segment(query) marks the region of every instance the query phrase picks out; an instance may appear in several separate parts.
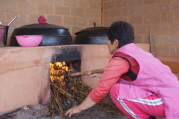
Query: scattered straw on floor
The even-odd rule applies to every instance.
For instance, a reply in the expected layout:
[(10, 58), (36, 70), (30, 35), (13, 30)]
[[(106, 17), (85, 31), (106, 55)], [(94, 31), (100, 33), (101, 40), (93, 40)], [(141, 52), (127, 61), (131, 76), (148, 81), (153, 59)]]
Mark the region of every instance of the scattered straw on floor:
[[(70, 108), (79, 104), (86, 98), (88, 94), (92, 89), (80, 79), (80, 76), (67, 76), (68, 72), (69, 74), (70, 66), (70, 62), (55, 62), (50, 64), (50, 73), (51, 91), (51, 101), (49, 106), (50, 114), (51, 117), (54, 117), (54, 115), (61, 115), (63, 119), (64, 117), (65, 119), (64, 111), (68, 110)], [(112, 112), (116, 114), (121, 115), (122, 114), (114, 104), (111, 99), (107, 96), (101, 101), (97, 104), (94, 106), (105, 110), (107, 110), (108, 112)]]
[[(65, 118), (64, 113), (64, 109), (65, 111), (68, 109), (76, 105), (81, 103), (86, 97), (91, 90), (91, 88), (82, 81), (81, 80), (79, 77), (68, 77), (64, 80), (66, 81), (65, 85), (62, 85), (59, 80), (55, 80), (52, 82), (51, 83), (51, 100), (49, 108), (50, 110), (50, 114), (52, 118), (55, 114), (59, 114), (64, 118)], [(121, 115), (122, 114), (109, 97), (106, 97), (96, 105), (94, 106), (103, 109), (109, 112), (112, 112), (116, 114)]]

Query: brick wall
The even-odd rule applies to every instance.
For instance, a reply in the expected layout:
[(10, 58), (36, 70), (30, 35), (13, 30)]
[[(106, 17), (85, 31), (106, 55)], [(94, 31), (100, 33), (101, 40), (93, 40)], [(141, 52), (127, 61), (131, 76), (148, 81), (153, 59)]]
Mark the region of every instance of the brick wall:
[[(179, 8), (179, 0), (0, 0), (0, 21), (4, 24), (8, 24), (16, 15), (20, 14), (22, 16), (16, 19), (11, 25), (9, 31), (9, 37), (14, 29), (23, 25), (28, 24), (37, 23), (37, 19), (40, 15), (44, 15), (47, 19), (48, 23), (59, 25), (68, 28), (72, 36), (74, 37), (74, 33), (82, 29), (93, 26), (93, 22), (97, 22), (97, 25), (100, 26), (102, 21), (103, 26), (108, 26), (114, 21), (122, 20), (127, 21), (133, 25), (135, 30), (135, 42), (144, 43), (149, 42), (149, 34), (152, 34), (154, 37), (156, 57), (164, 61), (168, 61), (179, 62)], [(103, 11), (101, 11), (101, 1), (103, 7)], [(101, 12), (103, 13), (101, 19)]]
[(103, 11), (104, 15), (103, 22), (104, 26), (108, 26), (114, 21), (123, 20), (121, 21), (126, 21), (130, 23), (134, 26), (135, 32), (135, 42), (144, 43), (148, 43), (149, 41), (149, 34), (151, 34), (154, 36), (154, 40), (156, 57), (162, 60), (162, 61), (166, 61), (179, 62), (179, 6), (179, 0), (103, 0)]
[(26, 24), (38, 23), (38, 18), (41, 14), (47, 18), (47, 22), (51, 24), (54, 24), (62, 26), (68, 28), (72, 36), (74, 37), (74, 33), (82, 29), (93, 26), (93, 22), (97, 22), (97, 26), (101, 26), (101, 1), (99, 0), (0, 0), (0, 22), (1, 22), (5, 25), (6, 25), (17, 15), (21, 15), (21, 17), (16, 19), (10, 26), (9, 33), (9, 37), (15, 28), (19, 27)]

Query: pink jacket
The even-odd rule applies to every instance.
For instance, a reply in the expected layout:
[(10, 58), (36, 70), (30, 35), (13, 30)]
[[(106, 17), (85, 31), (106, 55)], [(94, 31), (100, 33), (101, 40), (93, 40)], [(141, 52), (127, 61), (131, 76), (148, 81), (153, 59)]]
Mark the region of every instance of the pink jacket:
[[(122, 52), (132, 57), (139, 63), (140, 69), (136, 80), (132, 82), (129, 82), (122, 79), (120, 79), (119, 83), (131, 85), (131, 89), (130, 88), (131, 93), (126, 93), (126, 91), (124, 90), (120, 90), (120, 98), (124, 99), (139, 98), (144, 98), (150, 95), (155, 94), (162, 98), (163, 102), (164, 102), (166, 117), (168, 119), (179, 119), (179, 82), (177, 78), (171, 71), (169, 67), (161, 63), (161, 61), (153, 57), (153, 55), (149, 53), (144, 51), (135, 45), (136, 44), (131, 43), (131, 44), (126, 45), (118, 49), (117, 52)], [(144, 90), (133, 90), (132, 88), (135, 86), (139, 87)]]

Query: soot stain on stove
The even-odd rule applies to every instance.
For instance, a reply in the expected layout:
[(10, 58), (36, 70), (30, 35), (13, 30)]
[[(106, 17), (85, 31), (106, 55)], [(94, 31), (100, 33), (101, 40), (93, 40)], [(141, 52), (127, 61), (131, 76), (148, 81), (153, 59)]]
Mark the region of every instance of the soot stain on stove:
[(51, 62), (61, 62), (65, 61), (65, 62), (77, 60), (81, 60), (81, 51), (80, 53), (81, 49), (80, 47), (69, 47), (65, 46), (67, 47), (62, 47), (58, 48), (56, 47), (54, 48), (55, 52), (52, 57)]

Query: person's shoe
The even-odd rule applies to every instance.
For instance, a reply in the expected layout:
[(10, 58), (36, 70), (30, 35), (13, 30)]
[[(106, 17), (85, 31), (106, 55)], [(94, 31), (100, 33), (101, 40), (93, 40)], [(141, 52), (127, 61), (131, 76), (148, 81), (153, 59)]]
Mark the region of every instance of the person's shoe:
[(149, 119), (156, 119), (156, 117), (152, 116), (150, 116)]

